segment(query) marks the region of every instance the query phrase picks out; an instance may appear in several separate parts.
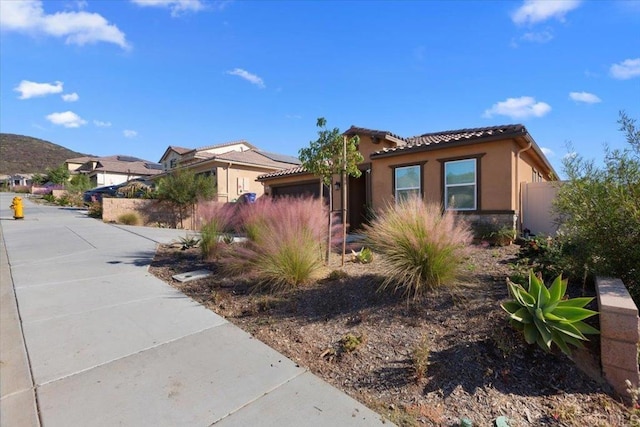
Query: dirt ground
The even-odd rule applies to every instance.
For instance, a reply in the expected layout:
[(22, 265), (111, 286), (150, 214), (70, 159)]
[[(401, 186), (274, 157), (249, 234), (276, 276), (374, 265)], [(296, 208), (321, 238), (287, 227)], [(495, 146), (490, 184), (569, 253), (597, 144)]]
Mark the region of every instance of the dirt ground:
[[(182, 284), (172, 279), (171, 275), (204, 268), (216, 271), (215, 264), (202, 262), (198, 248), (183, 250), (175, 246), (160, 246), (149, 271), (183, 292), (400, 426), (457, 426), (463, 417), (471, 420), (474, 426), (491, 426), (499, 416), (506, 416), (509, 426), (617, 426), (634, 425), (630, 413), (606, 385), (582, 372), (573, 361), (560, 353), (547, 354), (523, 341), (509, 326), (499, 303), (508, 297), (505, 279), (511, 272), (518, 246), (496, 247), (474, 246), (464, 266), (464, 275), (455, 289), (410, 301), (396, 295), (376, 292), (380, 280), (377, 260), (365, 265), (348, 261), (341, 269), (339, 257), (332, 259), (323, 281), (278, 296), (252, 291), (251, 285), (241, 278), (231, 279), (218, 276)], [(598, 342), (595, 336), (586, 351), (576, 355), (585, 367), (597, 367)], [(583, 291), (570, 289), (570, 297), (577, 297)]]

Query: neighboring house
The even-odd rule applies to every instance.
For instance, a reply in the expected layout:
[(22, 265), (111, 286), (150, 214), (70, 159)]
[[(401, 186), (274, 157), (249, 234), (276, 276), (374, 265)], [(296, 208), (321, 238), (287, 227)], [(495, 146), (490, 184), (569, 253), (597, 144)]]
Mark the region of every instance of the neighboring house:
[(80, 174), (86, 174), (94, 187), (113, 185), (121, 184), (135, 178), (141, 178), (150, 177), (162, 173), (162, 165), (134, 157), (122, 155), (115, 155), (104, 157), (83, 157), (65, 160), (65, 165), (71, 173)]
[(300, 161), (295, 157), (262, 151), (246, 141), (241, 140), (232, 142), (193, 149), (173, 146), (168, 147), (160, 160), (165, 172), (160, 177), (177, 169), (187, 169), (211, 178), (216, 186), (217, 200), (223, 202), (235, 201), (241, 195), (247, 193), (255, 193), (259, 197), (263, 195), (264, 187), (257, 180), (258, 176), (300, 165)]
[(2, 187), (5, 187), (9, 189), (14, 189), (15, 187), (19, 187), (30, 186), (32, 183), (32, 178), (34, 174), (30, 173), (21, 173), (23, 174), (0, 175), (0, 183), (2, 183)]
[[(340, 186), (347, 184), (347, 221), (352, 229), (358, 229), (371, 213), (412, 194), (418, 194), (425, 200), (442, 204), (445, 208), (466, 215), (473, 222), (490, 222), (520, 228), (522, 205), (522, 183), (555, 180), (557, 175), (536, 143), (523, 125), (510, 125), (429, 133), (409, 138), (403, 138), (390, 132), (352, 127), (343, 134), (347, 137), (360, 136), (359, 150), (365, 158), (359, 167), (363, 174), (358, 178), (349, 177), (347, 183), (342, 183), (339, 176), (334, 177), (334, 203), (333, 210), (341, 210)], [(319, 180), (301, 167), (261, 175), (258, 179), (272, 195), (319, 193)]]

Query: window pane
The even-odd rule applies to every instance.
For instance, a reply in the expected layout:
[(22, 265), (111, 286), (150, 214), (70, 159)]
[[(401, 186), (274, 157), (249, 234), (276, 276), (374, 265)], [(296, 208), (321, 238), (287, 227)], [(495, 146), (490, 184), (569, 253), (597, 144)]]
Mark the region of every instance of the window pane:
[(467, 186), (459, 186), (447, 187), (447, 208), (451, 209), (472, 210), (476, 209), (475, 202), (475, 185), (469, 185)]
[(400, 202), (405, 201), (411, 197), (411, 196), (415, 196), (419, 197), (420, 193), (418, 189), (413, 189), (409, 190), (397, 190), (396, 195), (396, 202)]
[(475, 167), (476, 163), (474, 159), (469, 160), (449, 162), (445, 164), (446, 185), (459, 184), (471, 184), (475, 183)]
[(396, 189), (420, 189), (420, 166), (411, 166), (409, 167), (395, 168), (395, 181)]

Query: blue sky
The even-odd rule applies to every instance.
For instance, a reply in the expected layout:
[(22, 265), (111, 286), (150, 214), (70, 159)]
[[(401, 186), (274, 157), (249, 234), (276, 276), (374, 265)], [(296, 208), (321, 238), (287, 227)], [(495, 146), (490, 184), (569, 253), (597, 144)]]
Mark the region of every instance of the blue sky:
[(618, 110), (624, 110), (640, 123), (640, 1), (290, 1), (131, 0), (95, 1), (35, 1), (1, 0), (0, 5), (0, 131), (42, 138), (76, 151), (97, 155), (128, 154), (157, 162), (169, 144), (192, 148), (245, 138), (262, 149), (294, 155), (316, 137), (316, 118), (325, 116), (329, 126), (345, 130), (351, 125), (387, 130), (406, 137), (436, 131), (522, 122), (559, 172), (569, 141), (578, 153), (600, 161), (604, 142), (616, 149), (625, 146), (623, 134), (618, 131)]

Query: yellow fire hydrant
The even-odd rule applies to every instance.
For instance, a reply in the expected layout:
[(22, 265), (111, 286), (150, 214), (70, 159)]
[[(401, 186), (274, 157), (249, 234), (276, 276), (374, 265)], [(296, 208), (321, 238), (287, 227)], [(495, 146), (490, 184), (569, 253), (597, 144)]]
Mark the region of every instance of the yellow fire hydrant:
[(13, 198), (12, 203), (10, 207), (14, 210), (14, 219), (22, 219), (24, 218), (23, 209), (22, 199), (17, 196)]

